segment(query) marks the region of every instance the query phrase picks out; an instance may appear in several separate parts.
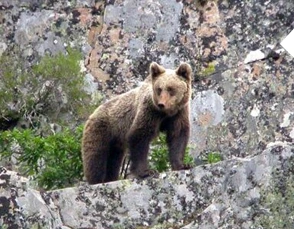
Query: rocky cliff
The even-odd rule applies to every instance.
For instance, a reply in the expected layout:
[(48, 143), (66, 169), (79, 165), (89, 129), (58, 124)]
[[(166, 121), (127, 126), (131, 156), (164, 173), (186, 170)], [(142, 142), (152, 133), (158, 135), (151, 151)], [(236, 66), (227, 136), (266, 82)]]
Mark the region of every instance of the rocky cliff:
[(146, 76), (150, 61), (156, 61), (171, 69), (181, 61), (188, 61), (194, 69), (193, 97), (191, 109), (192, 130), (191, 135), (192, 155), (197, 159), (211, 152), (221, 153), (223, 161), (211, 166), (203, 165), (187, 171), (162, 174), (159, 179), (140, 181), (121, 181), (108, 184), (92, 186), (82, 185), (78, 187), (46, 192), (31, 189), (26, 179), (2, 168), (0, 178), (0, 226), (10, 228), (289, 228), (293, 227), (294, 205), (290, 195), (293, 190), (294, 84), (293, 58), (278, 44), (294, 27), (294, 2), (283, 0), (188, 0), (184, 1), (168, 0), (145, 1), (133, 0), (98, 1), (88, 0), (66, 1), (2, 0), (0, 4), (0, 54), (7, 50), (13, 54), (17, 45), (18, 54), (29, 65), (35, 63), (46, 53), (54, 54), (65, 51), (68, 46), (80, 48), (83, 53), (87, 79), (91, 84), (89, 92), (101, 91), (107, 96), (124, 92), (135, 86)]

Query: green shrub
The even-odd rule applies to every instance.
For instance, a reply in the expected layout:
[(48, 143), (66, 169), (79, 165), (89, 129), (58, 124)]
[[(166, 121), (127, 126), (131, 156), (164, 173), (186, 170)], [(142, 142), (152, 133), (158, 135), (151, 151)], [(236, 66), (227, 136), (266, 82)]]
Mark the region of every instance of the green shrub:
[(56, 123), (64, 125), (75, 124), (80, 120), (88, 116), (92, 111), (102, 100), (96, 101), (93, 107), (89, 106), (85, 107), (84, 104), (90, 104), (91, 100), (90, 96), (83, 90), (84, 86), (84, 73), (81, 73), (80, 62), (83, 58), (81, 52), (69, 47), (66, 53), (60, 53), (54, 56), (44, 55), (36, 66), (28, 66), (21, 58), (21, 54), (16, 54), (4, 53), (0, 58), (0, 116), (0, 123), (11, 120), (16, 120), (20, 119), (27, 124), (26, 126), (39, 128), (46, 123)]
[(209, 154), (208, 152), (206, 159), (205, 157), (204, 162), (211, 164), (216, 163), (222, 160), (222, 158), (220, 154), (216, 152), (210, 152)]
[[(46, 189), (61, 188), (74, 185), (73, 184), (82, 178), (82, 162), (80, 150), (81, 145), (82, 125), (73, 131), (65, 129), (52, 135), (52, 124), (58, 128), (62, 126), (76, 126), (90, 114), (100, 103), (102, 99), (98, 92), (93, 98), (84, 91), (84, 73), (81, 73), (80, 62), (83, 58), (81, 52), (75, 49), (69, 48), (65, 53), (60, 53), (54, 56), (46, 55), (40, 59), (38, 63), (31, 66), (22, 59), (22, 55), (20, 51), (15, 49), (3, 53), (0, 57), (0, 130), (6, 130), (8, 131), (0, 132), (0, 158), (15, 158), (16, 164), (16, 170), (23, 175), (28, 175), (36, 182), (39, 187)], [(17, 129), (9, 130), (17, 124), (17, 128), (24, 122), (26, 130)]]
[[(167, 171), (170, 167), (169, 159), (168, 154), (168, 148), (166, 142), (166, 137), (164, 134), (160, 134), (159, 137), (152, 142), (151, 149), (150, 158), (151, 168), (159, 172)], [(191, 165), (193, 164), (193, 157), (188, 154), (189, 148), (188, 146), (184, 157), (184, 164)]]
[(29, 82), (26, 81), (27, 77), (27, 74), (24, 68), (21, 64), (20, 60), (14, 61), (8, 54), (4, 53), (0, 58), (0, 115), (0, 119), (6, 120), (13, 119), (20, 115), (19, 112), (21, 105), (19, 104), (23, 104), (24, 106), (31, 105), (33, 100), (32, 95), (30, 96), (26, 94), (20, 97), (21, 92), (21, 88), (26, 88), (29, 90), (35, 91), (36, 84), (35, 79)]
[[(76, 50), (72, 49), (67, 50), (67, 55), (60, 53), (54, 56), (47, 55), (43, 57), (39, 63), (32, 68), (32, 72), (43, 82), (52, 82), (52, 88), (48, 90), (48, 95), (45, 99), (58, 102), (62, 97), (70, 102), (65, 102), (65, 107), (60, 107), (63, 109), (67, 109), (78, 114), (83, 113), (82, 109), (84, 100), (88, 97), (86, 93), (81, 89), (84, 85), (84, 80), (83, 75), (81, 72), (79, 61), (82, 60), (82, 56), (80, 52)], [(63, 97), (65, 94), (66, 98)]]
[[(24, 175), (27, 175), (31, 177), (36, 181), (38, 186), (47, 190), (50, 189), (62, 188), (71, 186), (82, 178), (81, 142), (83, 126), (80, 126), (73, 131), (66, 129), (58, 133), (44, 137), (37, 135), (32, 129), (20, 130), (16, 129), (0, 132), (0, 158), (8, 158), (12, 156), (16, 157), (20, 167), (20, 169), (24, 171)], [(21, 149), (16, 152), (12, 149), (18, 148)]]

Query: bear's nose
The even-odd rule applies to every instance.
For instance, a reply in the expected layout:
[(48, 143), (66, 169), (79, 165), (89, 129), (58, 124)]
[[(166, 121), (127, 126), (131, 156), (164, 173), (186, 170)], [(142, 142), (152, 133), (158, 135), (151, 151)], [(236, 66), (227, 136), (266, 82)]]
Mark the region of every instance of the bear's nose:
[(159, 109), (164, 109), (165, 106), (163, 105), (165, 104), (159, 103), (158, 105)]

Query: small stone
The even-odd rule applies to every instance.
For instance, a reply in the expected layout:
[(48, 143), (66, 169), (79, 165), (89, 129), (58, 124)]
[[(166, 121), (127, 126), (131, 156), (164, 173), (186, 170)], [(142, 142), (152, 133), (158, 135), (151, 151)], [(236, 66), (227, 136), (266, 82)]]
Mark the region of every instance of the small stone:
[(250, 115), (254, 117), (258, 117), (260, 113), (260, 110), (259, 109), (255, 104), (253, 108), (251, 111)]
[(290, 133), (290, 137), (293, 139), (294, 139), (294, 126)]
[(290, 117), (293, 113), (294, 112), (289, 112), (285, 114), (284, 113), (283, 121), (280, 125), (281, 128), (286, 127), (288, 127), (290, 124)]
[(251, 51), (246, 57), (244, 61), (245, 64), (259, 60), (261, 60), (265, 58), (265, 54), (259, 50), (254, 50), (256, 51)]

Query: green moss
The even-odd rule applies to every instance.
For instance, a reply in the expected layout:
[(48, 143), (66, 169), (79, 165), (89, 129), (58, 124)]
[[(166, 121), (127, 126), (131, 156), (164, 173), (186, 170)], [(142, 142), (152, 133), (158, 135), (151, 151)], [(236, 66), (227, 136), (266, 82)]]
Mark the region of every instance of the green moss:
[(215, 66), (213, 62), (209, 62), (211, 63), (208, 63), (207, 67), (203, 69), (203, 70), (199, 72), (199, 74), (201, 77), (205, 77), (213, 74), (214, 72), (215, 74)]
[(109, 54), (105, 53), (104, 53), (101, 58), (101, 60), (104, 60), (109, 59)]

